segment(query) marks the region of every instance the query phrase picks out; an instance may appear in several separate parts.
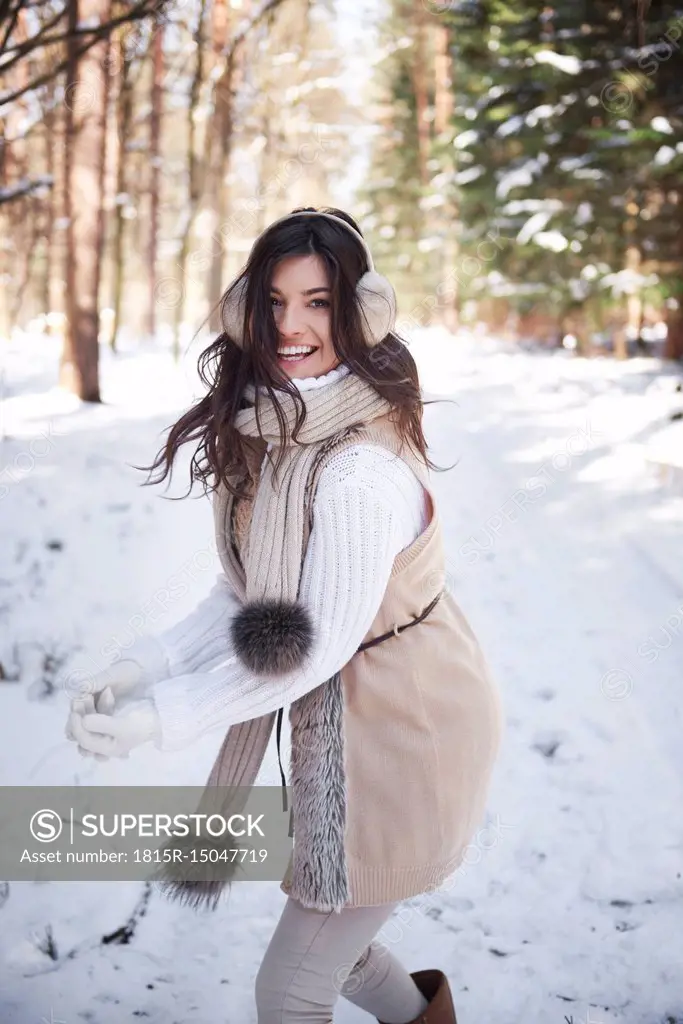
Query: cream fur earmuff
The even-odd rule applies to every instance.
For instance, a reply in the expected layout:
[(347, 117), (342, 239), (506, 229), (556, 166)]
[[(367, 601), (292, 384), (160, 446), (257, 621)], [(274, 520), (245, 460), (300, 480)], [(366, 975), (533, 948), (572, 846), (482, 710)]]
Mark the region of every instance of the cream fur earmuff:
[[(371, 348), (380, 343), (395, 326), (397, 311), (397, 303), (395, 291), (388, 279), (376, 271), (369, 248), (363, 237), (343, 219), (332, 214), (315, 211), (301, 211), (284, 216), (274, 222), (265, 231), (293, 217), (310, 216), (325, 217), (343, 226), (360, 242), (366, 254), (369, 270), (362, 275), (357, 284), (356, 291), (360, 307), (365, 343)], [(248, 279), (245, 274), (232, 283), (223, 310), (223, 325), (228, 334), (240, 347), (244, 348), (244, 327), (246, 294)]]

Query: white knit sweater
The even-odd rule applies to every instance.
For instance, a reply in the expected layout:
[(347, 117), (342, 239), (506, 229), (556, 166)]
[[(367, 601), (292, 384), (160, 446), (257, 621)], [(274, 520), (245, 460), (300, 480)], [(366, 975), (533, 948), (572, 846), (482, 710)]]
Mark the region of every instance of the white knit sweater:
[[(163, 632), (139, 637), (126, 654), (144, 669), (141, 696), (151, 697), (160, 716), (161, 741), (156, 744), (161, 751), (180, 749), (209, 730), (254, 718), (288, 705), (328, 679), (348, 662), (363, 640), (381, 604), (396, 554), (412, 543), (428, 525), (428, 503), (424, 489), (411, 470), (391, 452), (376, 444), (352, 445), (332, 458), (321, 473), (315, 497), (313, 523), (303, 567), (299, 599), (309, 609), (317, 638), (306, 668), (275, 679), (254, 675), (237, 660), (230, 645), (228, 623), (240, 606), (221, 572), (207, 597), (185, 619)], [(321, 377), (295, 380), (300, 390), (323, 386), (351, 371), (344, 363)]]

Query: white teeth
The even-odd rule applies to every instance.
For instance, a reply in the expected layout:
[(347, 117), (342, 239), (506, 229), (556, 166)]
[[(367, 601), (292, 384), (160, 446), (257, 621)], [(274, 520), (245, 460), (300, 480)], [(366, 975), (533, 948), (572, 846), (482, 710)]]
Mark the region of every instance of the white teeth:
[(315, 351), (315, 347), (295, 346), (278, 349), (278, 355), (290, 355), (305, 354), (307, 355)]

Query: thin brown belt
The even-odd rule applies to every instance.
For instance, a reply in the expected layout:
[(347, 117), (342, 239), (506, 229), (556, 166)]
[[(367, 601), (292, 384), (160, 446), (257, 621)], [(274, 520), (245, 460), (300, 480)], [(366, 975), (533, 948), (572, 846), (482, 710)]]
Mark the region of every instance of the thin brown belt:
[[(397, 624), (389, 631), (360, 645), (356, 653), (365, 650), (393, 637), (398, 636), (408, 628), (415, 625), (425, 619), (434, 608), (445, 592), (441, 590), (420, 614), (407, 623), (401, 626)], [(276, 737), (278, 760), (282, 783), (283, 795), (283, 811), (287, 811), (286, 779), (281, 760), (281, 733), (284, 708), (280, 708), (277, 713)], [(290, 813), (290, 838), (293, 834), (292, 827), (292, 817)]]

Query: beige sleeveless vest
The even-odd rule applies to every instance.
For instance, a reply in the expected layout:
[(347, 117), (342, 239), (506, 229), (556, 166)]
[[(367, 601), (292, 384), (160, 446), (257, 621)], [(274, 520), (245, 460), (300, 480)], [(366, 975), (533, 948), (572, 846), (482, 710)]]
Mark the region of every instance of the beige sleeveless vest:
[[(323, 467), (342, 447), (365, 442), (380, 444), (408, 463), (424, 486), (430, 498), (431, 518), (426, 530), (396, 557), (382, 604), (363, 642), (368, 641), (416, 618), (440, 591), (445, 592), (428, 616), (411, 628), (353, 656), (341, 670), (343, 701), (342, 730), (346, 801), (345, 854), (350, 896), (346, 906), (362, 906), (402, 900), (439, 887), (457, 868), (484, 815), (491, 774), (502, 739), (503, 711), (498, 690), (477, 640), (452, 594), (444, 588), (446, 578), (441, 523), (426, 466), (411, 449), (404, 447), (389, 416), (381, 416), (344, 438), (320, 459), (311, 484), (313, 495)], [(235, 502), (231, 538), (242, 558), (248, 540), (251, 503)], [(299, 712), (295, 703), (290, 709), (293, 763)], [(292, 894), (292, 860), (280, 888)]]

